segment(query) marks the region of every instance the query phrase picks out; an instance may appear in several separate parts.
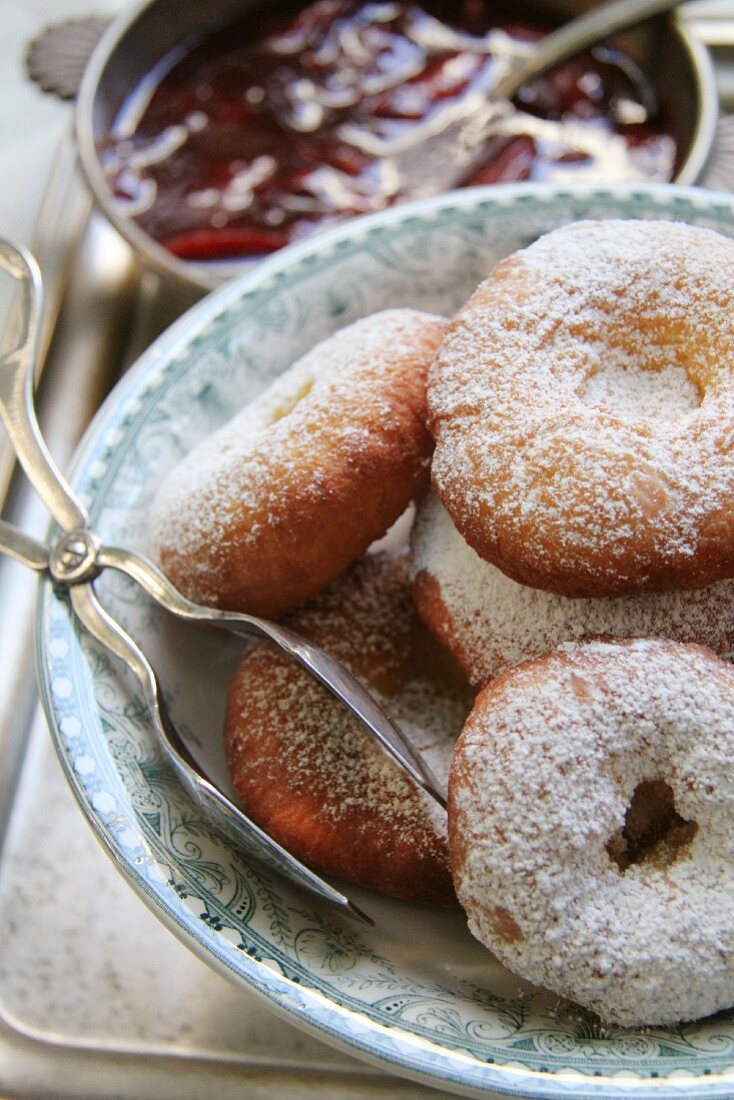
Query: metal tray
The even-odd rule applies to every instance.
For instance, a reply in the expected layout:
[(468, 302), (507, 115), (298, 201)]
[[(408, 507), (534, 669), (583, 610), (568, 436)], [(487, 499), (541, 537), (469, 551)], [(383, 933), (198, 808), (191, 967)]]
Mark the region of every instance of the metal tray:
[[(278, 1018), (254, 996), (227, 983), (170, 936), (125, 885), (95, 843), (61, 777), (36, 701), (33, 670), (35, 584), (20, 567), (2, 560), (0, 570), (0, 908), (0, 1095), (10, 1097), (142, 1098), (267, 1097), (331, 1100), (363, 1100), (383, 1096), (410, 1100), (442, 1094), (389, 1076), (306, 1036)], [(59, 152), (33, 236), (50, 286), (43, 370), (39, 385), (41, 420), (52, 449), (63, 466), (101, 399), (139, 353), (173, 317), (162, 306), (154, 283), (140, 275), (126, 246), (92, 209), (78, 179), (73, 148), (67, 139)], [(3, 515), (42, 536), (46, 519), (17, 478), (0, 440), (0, 494), (5, 500)], [(730, 3), (727, 18), (703, 27), (718, 37), (717, 71), (724, 107), (734, 107), (734, 9)], [(734, 118), (726, 117), (706, 182), (717, 187), (734, 186)], [(78, 931), (85, 928), (83, 952)]]

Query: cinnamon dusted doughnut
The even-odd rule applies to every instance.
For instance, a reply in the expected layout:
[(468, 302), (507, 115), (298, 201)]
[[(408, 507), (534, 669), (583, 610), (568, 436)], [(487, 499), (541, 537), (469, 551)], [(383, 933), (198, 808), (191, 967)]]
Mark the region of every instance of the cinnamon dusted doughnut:
[(664, 641), (639, 640), (569, 646), (504, 673), (482, 691), (459, 740), (451, 770), (449, 797), (450, 849), (457, 893), (466, 910), (471, 931), (516, 973), (595, 1010), (604, 1021), (626, 1026), (671, 1024), (704, 1016), (734, 1003), (734, 680), (734, 669), (705, 649)]
[(429, 381), (429, 409), (437, 444), (433, 468), (434, 483), (457, 528), (476, 551), (516, 581), (569, 596), (586, 597), (700, 587), (734, 575), (734, 242), (709, 230), (663, 221), (579, 222), (554, 231), (501, 262), (452, 321)]
[(425, 374), (445, 328), (439, 317), (399, 308), (364, 318), (319, 344), (223, 428), (200, 444), (168, 477), (158, 492), (153, 511), (153, 543), (162, 568), (189, 598), (214, 606), (274, 617), (308, 599), (341, 572), (395, 521), (427, 479), (432, 442), (425, 426)]
[(471, 683), (478, 685), (525, 659), (543, 654), (564, 642), (595, 636), (618, 637), (662, 637), (681, 642), (703, 644), (723, 657), (734, 651), (734, 580), (721, 581), (704, 589), (601, 598), (573, 599), (519, 584), (479, 557), (461, 536), (435, 494), (430, 493), (421, 501), (411, 536), (413, 597), (421, 619), (458, 661)]
[[(225, 741), (232, 783), (249, 815), (283, 846), (313, 867), (404, 900), (446, 905), (455, 904), (448, 863), (445, 813), (407, 777), (338, 701), (301, 668), (268, 645), (252, 645), (241, 662), (230, 691), (225, 727)], [(367, 686), (425, 756), (440, 780), (446, 778), (452, 747), (470, 704), (466, 687), (452, 663), (415, 618), (407, 583), (407, 553), (369, 555), (287, 621), (294, 629), (347, 665)]]

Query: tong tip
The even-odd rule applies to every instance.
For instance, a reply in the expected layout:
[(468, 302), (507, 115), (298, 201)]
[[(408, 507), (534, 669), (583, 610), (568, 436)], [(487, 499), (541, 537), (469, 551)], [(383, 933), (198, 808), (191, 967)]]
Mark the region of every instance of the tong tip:
[(445, 812), (447, 810), (447, 798), (440, 790), (437, 783), (432, 784), (434, 785), (423, 784), (423, 788)]
[(375, 927), (375, 921), (351, 901), (347, 900), (345, 908), (348, 914), (357, 920), (371, 927)]

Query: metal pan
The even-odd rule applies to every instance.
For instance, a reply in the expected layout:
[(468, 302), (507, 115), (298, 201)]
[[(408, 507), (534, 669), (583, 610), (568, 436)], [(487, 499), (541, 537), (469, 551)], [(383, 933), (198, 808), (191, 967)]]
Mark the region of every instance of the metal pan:
[[(77, 100), (76, 129), (82, 172), (99, 208), (132, 247), (144, 269), (160, 281), (179, 311), (230, 276), (245, 270), (248, 264), (224, 266), (179, 260), (116, 208), (97, 155), (98, 142), (108, 133), (130, 92), (175, 50), (223, 24), (253, 4), (256, 0), (210, 0), (204, 5), (195, 0), (146, 0), (111, 23), (95, 50), (86, 71)], [(651, 75), (667, 117), (671, 119), (684, 153), (674, 182), (689, 184), (699, 181), (712, 147), (718, 114), (717, 93), (712, 63), (705, 48), (675, 18), (660, 18), (625, 33), (616, 39), (640, 66)], [(593, 0), (545, 0), (528, 11), (562, 22), (594, 6)], [(513, 7), (513, 19), (519, 12)]]

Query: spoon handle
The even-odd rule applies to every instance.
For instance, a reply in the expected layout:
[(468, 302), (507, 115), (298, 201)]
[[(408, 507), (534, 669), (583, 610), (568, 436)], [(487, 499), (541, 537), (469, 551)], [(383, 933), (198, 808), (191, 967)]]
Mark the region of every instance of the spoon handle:
[(606, 38), (677, 6), (680, 0), (612, 0), (570, 21), (543, 39), (533, 53), (515, 64), (509, 72), (499, 80), (491, 95), (494, 100), (511, 99), (521, 86), (562, 62)]
[(4, 520), (0, 519), (0, 553), (5, 554), (37, 572), (42, 573), (47, 571), (49, 566), (49, 552), (47, 547)]

